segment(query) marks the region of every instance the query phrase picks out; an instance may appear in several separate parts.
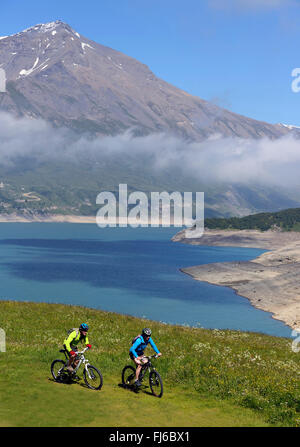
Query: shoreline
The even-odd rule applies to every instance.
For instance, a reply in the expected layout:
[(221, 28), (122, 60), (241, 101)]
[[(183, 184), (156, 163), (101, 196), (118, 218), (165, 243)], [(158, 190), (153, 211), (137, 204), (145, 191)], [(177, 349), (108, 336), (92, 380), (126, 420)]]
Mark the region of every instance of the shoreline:
[[(136, 220), (129, 217), (125, 218), (107, 219), (101, 219), (95, 215), (91, 216), (75, 215), (70, 215), (34, 214), (29, 213), (27, 214), (21, 214), (13, 213), (11, 214), (0, 214), (0, 223), (34, 223), (38, 222), (53, 223), (90, 223), (98, 225), (102, 224), (108, 226), (106, 225), (110, 225), (115, 224), (115, 226), (122, 225), (126, 225), (130, 226), (136, 224)], [(150, 219), (147, 221), (138, 221), (139, 225), (147, 227), (153, 225), (162, 226), (162, 218), (152, 223)], [(171, 226), (174, 222), (171, 220)]]
[(93, 307), (82, 305), (84, 304), (75, 304), (63, 302), (55, 301), (42, 301), (20, 300), (16, 300), (11, 298), (7, 298), (3, 299), (0, 298), (0, 304), (15, 304), (39, 306), (44, 305), (52, 307), (58, 306), (59, 307), (75, 308), (78, 310), (98, 312), (107, 315), (112, 315), (123, 318), (129, 318), (130, 320), (134, 320), (143, 322), (146, 324), (162, 325), (165, 327), (174, 328), (178, 328), (194, 330), (201, 330), (209, 332), (218, 331), (232, 332), (256, 334), (263, 335), (261, 336), (283, 339), (288, 339), (290, 338), (285, 336), (281, 335), (268, 334), (264, 332), (252, 330), (247, 330), (227, 328), (219, 329), (217, 328), (187, 325), (186, 323), (176, 323), (164, 322), (160, 320), (156, 320), (152, 318), (141, 316), (141, 317), (127, 313), (121, 313), (116, 311)]
[(49, 223), (53, 222), (62, 223), (64, 222), (69, 223), (96, 223), (96, 216), (66, 215), (55, 215), (29, 214), (31, 213), (25, 214), (21, 214), (14, 213), (10, 214), (0, 214), (0, 223), (29, 223), (42, 222)]
[(232, 289), (236, 294), (249, 300), (252, 305), (258, 309), (271, 313), (273, 318), (282, 322), (292, 329), (300, 328), (300, 232), (290, 232), (270, 231), (262, 232), (255, 230), (206, 230), (201, 238), (197, 239), (185, 238), (185, 229), (176, 234), (172, 239), (173, 241), (187, 243), (193, 245), (220, 246), (231, 246), (264, 249), (268, 251), (249, 261), (238, 261), (207, 264), (179, 269), (196, 280)]
[(238, 294), (238, 289), (237, 289), (232, 286), (228, 285), (220, 284), (213, 283), (202, 279), (200, 280), (198, 279), (188, 271), (186, 271), (190, 268), (183, 269), (185, 268), (179, 269), (181, 272), (191, 277), (195, 280), (196, 280), (219, 287), (225, 287), (230, 289), (239, 297), (247, 299), (253, 307), (261, 311), (272, 315), (270, 316), (277, 321), (279, 321), (292, 330), (295, 329), (282, 319), (274, 317), (274, 313), (273, 313), (269, 310), (264, 309), (251, 301), (251, 299), (246, 296)]

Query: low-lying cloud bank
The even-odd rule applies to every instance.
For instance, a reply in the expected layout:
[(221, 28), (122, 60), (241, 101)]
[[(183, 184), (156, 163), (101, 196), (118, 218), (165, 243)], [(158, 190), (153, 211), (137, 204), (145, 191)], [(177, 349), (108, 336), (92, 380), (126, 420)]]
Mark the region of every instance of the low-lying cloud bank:
[(43, 163), (52, 160), (73, 161), (84, 158), (102, 161), (118, 161), (118, 157), (122, 160), (126, 159), (132, 163), (150, 166), (156, 171), (175, 168), (181, 170), (183, 174), (207, 182), (243, 183), (248, 184), (255, 183), (288, 187), (299, 185), (300, 157), (300, 141), (291, 136), (286, 136), (276, 140), (262, 139), (256, 140), (236, 138), (224, 138), (217, 135), (199, 143), (188, 143), (167, 134), (157, 134), (141, 137), (135, 137), (132, 132), (128, 131), (121, 135), (100, 137), (92, 139), (87, 136), (79, 136), (70, 130), (65, 128), (55, 129), (45, 121), (26, 118), (18, 119), (6, 113), (0, 112), (0, 165), (11, 166), (28, 157)]

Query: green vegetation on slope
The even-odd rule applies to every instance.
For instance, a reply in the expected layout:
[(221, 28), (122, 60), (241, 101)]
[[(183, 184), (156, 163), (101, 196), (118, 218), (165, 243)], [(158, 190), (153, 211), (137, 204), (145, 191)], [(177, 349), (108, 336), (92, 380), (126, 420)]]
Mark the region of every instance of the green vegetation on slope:
[(235, 229), (239, 230), (252, 229), (264, 231), (274, 228), (278, 228), (284, 231), (300, 231), (300, 208), (292, 208), (290, 209), (269, 213), (261, 213), (238, 218), (239, 217), (223, 218), (209, 218), (205, 219), (205, 227), (212, 229)]
[[(67, 146), (61, 148), (61, 154), (51, 154), (47, 144), (40, 155), (12, 156), (9, 164), (2, 163), (0, 167), (0, 214), (7, 214), (60, 215), (65, 214), (95, 216), (99, 208), (96, 202), (97, 195), (102, 191), (118, 192), (119, 184), (126, 183), (128, 187), (128, 193), (135, 191), (142, 191), (148, 194), (152, 192), (171, 191), (205, 191), (205, 217), (227, 217), (237, 215), (243, 215), (263, 211), (271, 212), (278, 209), (295, 207), (299, 205), (299, 196), (291, 191), (279, 190), (275, 191), (269, 187), (234, 185), (217, 183), (207, 184), (201, 177), (195, 178), (187, 173), (182, 166), (176, 166), (172, 163), (158, 169), (154, 168), (152, 157), (141, 149), (141, 154), (131, 153), (111, 153), (108, 146), (107, 150), (92, 151), (87, 144), (86, 150), (72, 154), (68, 152)], [(25, 194), (32, 193), (31, 197)]]
[[(6, 331), (7, 351), (0, 354), (1, 369), (0, 388), (0, 425), (23, 426), (145, 426), (261, 426), (269, 424), (289, 426), (299, 426), (300, 410), (300, 356), (291, 350), (291, 340), (252, 333), (233, 331), (208, 330), (168, 325), (81, 307), (56, 304), (8, 302), (2, 301), (0, 305), (0, 326)], [(91, 328), (89, 337), (93, 347), (87, 356), (92, 364), (100, 368), (104, 378), (103, 389), (99, 392), (89, 390), (79, 384), (66, 385), (53, 382), (50, 376), (50, 364), (53, 359), (62, 357), (59, 351), (67, 330), (83, 321), (87, 321)], [(163, 354), (162, 358), (157, 360), (156, 365), (164, 380), (165, 392), (162, 399), (155, 398), (145, 392), (136, 394), (119, 386), (122, 367), (129, 362), (128, 351), (132, 338), (147, 324), (153, 329), (153, 337)], [(143, 414), (143, 420), (138, 419), (137, 414)]]
[[(29, 213), (59, 215), (63, 214), (95, 216), (100, 207), (96, 202), (97, 195), (102, 191), (112, 191), (118, 197), (119, 184), (124, 183), (128, 184), (128, 194), (134, 191), (144, 191), (147, 195), (152, 191), (188, 191), (199, 190), (199, 185), (194, 181), (187, 180), (175, 172), (173, 176), (164, 172), (154, 173), (146, 165), (140, 166), (132, 159), (120, 156), (117, 162), (99, 155), (95, 159), (81, 158), (77, 160), (53, 160), (42, 163), (31, 159), (19, 161), (10, 167), (0, 166), (0, 213), (9, 214), (16, 212), (20, 214)], [(219, 213), (211, 214), (208, 209), (208, 215), (223, 215)]]

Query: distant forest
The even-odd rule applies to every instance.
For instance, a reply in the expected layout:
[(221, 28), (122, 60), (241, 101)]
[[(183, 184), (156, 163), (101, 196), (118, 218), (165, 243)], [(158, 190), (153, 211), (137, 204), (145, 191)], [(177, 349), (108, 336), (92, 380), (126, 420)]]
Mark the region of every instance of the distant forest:
[(254, 214), (239, 218), (240, 217), (222, 218), (209, 218), (205, 219), (205, 227), (211, 229), (236, 229), (240, 230), (249, 229), (254, 229), (264, 231), (277, 228), (283, 231), (300, 231), (300, 208), (294, 208), (271, 213), (270, 212)]

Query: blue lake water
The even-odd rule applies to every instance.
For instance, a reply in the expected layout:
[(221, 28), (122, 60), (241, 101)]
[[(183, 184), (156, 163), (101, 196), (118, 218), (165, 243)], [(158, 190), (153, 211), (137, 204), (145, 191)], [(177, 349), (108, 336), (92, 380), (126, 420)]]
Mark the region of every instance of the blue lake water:
[(92, 224), (20, 223), (0, 223), (0, 299), (10, 299), (24, 301), (52, 302), (79, 305), (172, 323), (222, 329), (226, 328), (260, 332), (273, 335), (290, 337), (291, 329), (279, 321), (272, 319), (270, 314), (254, 308), (247, 299), (238, 296), (230, 289), (199, 282), (179, 271), (179, 268), (222, 261), (251, 260), (264, 251), (252, 248), (195, 246), (172, 242), (171, 237), (179, 230), (175, 228), (109, 228), (101, 229)]

